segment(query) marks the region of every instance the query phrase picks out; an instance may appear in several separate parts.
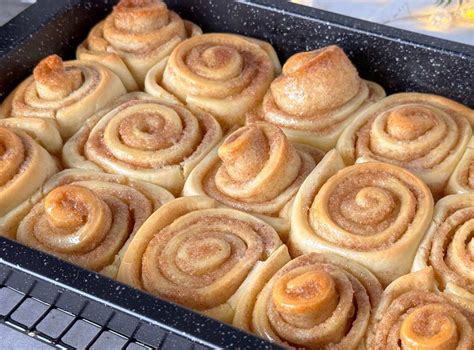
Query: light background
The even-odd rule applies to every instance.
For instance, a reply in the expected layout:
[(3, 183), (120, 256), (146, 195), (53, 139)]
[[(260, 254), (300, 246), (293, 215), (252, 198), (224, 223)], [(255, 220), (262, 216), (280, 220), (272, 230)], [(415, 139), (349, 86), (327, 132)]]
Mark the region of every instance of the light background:
[[(459, 9), (458, 0), (452, 0), (450, 6), (435, 6), (436, 0), (313, 0), (292, 0), (292, 2), (301, 4), (370, 21), (438, 37), (467, 44), (474, 45), (474, 0), (463, 0), (464, 4), (469, 3), (472, 7), (472, 14), (473, 18), (469, 21), (462, 20)], [(0, 26), (1, 26), (36, 0), (0, 0)], [(432, 14), (441, 12), (441, 21), (446, 12), (452, 13), (450, 27), (432, 25)]]
[[(462, 13), (457, 0), (452, 0), (450, 5), (446, 6), (436, 6), (436, 0), (354, 0), (350, 1), (330, 0), (293, 0), (292, 2), (315, 7), (320, 9), (374, 22), (442, 38), (467, 44), (474, 45), (474, 0), (464, 0), (463, 3), (466, 9), (467, 5), (472, 6), (472, 14), (473, 18), (466, 20), (460, 15)], [(437, 18), (442, 20), (447, 11), (451, 16), (451, 24), (447, 27), (442, 25), (438, 26), (433, 25), (433, 14), (442, 15)]]

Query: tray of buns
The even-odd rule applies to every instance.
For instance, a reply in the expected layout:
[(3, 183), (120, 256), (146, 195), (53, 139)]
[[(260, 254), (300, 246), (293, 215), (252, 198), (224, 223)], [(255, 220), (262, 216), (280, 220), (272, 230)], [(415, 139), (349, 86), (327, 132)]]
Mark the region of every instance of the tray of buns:
[(0, 29), (0, 309), (0, 328), (22, 332), (21, 342), (55, 348), (202, 349), (210, 348), (403, 349), (474, 349), (474, 152), (474, 48), (280, 1), (169, 0), (67, 1), (40, 0)]

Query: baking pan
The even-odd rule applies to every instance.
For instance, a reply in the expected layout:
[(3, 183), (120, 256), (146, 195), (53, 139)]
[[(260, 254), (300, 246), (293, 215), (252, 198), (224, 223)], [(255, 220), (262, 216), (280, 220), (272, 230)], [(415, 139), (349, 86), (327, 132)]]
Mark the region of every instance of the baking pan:
[[(440, 94), (474, 108), (474, 47), (447, 41), (363, 21), (277, 0), (230, 1), (226, 0), (167, 0), (168, 5), (183, 17), (200, 25), (205, 32), (217, 31), (238, 33), (264, 39), (273, 44), (283, 62), (293, 53), (332, 44), (340, 45), (351, 58), (363, 78), (378, 82), (390, 93), (401, 91), (414, 91)], [(10, 274), (30, 275), (35, 283), (45, 283), (58, 292), (59, 297), (65, 293), (77, 295), (89, 302), (104, 306), (114, 314), (122, 314), (142, 324), (152, 325), (164, 331), (171, 338), (177, 334), (191, 342), (187, 346), (181, 345), (177, 348), (222, 347), (259, 348), (276, 346), (204, 316), (103, 277), (0, 237), (0, 266)], [(0, 100), (30, 73), (39, 60), (52, 53), (57, 53), (67, 59), (72, 59), (77, 45), (85, 38), (90, 28), (109, 12), (115, 1), (108, 0), (40, 0), (0, 29)], [(104, 321), (103, 313), (98, 306), (87, 318), (81, 310), (70, 311), (76, 319), (83, 319), (101, 329), (91, 341), (96, 341), (103, 332), (112, 331), (129, 338), (128, 342), (135, 342), (135, 334), (111, 328), (113, 317)], [(49, 305), (48, 310), (56, 308), (56, 301), (39, 300)], [(33, 326), (20, 329), (42, 336)], [(20, 291), (25, 301), (29, 296), (29, 288)], [(11, 314), (0, 316), (0, 322), (8, 322)], [(155, 346), (172, 347), (165, 340)], [(20, 288), (0, 283), (0, 288)], [(49, 339), (53, 344), (62, 344), (61, 340)]]
[[(230, 1), (222, 0), (167, 0), (168, 5), (182, 16), (200, 25), (204, 31), (219, 31), (239, 33), (268, 40), (274, 45), (282, 61), (297, 51), (308, 50), (330, 44), (336, 44), (344, 48), (363, 78), (378, 82), (390, 93), (402, 91), (412, 91), (434, 93), (448, 97), (474, 108), (474, 47), (351, 18), (279, 0)], [(105, 0), (72, 0), (68, 1), (38, 0), (37, 4), (33, 5), (0, 29), (0, 99), (20, 81), (31, 73), (31, 69), (39, 60), (52, 53), (58, 53), (67, 58), (73, 58), (76, 46), (85, 38), (89, 29), (109, 12), (115, 1)]]

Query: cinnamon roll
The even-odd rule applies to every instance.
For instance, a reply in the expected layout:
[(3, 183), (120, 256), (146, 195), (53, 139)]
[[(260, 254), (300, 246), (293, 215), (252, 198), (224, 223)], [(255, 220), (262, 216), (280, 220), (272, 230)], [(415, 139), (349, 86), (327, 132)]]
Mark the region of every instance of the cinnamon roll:
[(382, 287), (374, 275), (362, 266), (345, 258), (330, 254), (307, 253), (289, 262), (275, 274), (248, 306), (237, 311), (234, 321), (234, 325), (245, 330), (253, 332), (265, 339), (282, 344), (286, 347), (302, 349), (361, 349), (365, 342), (365, 335), (370, 321), (372, 310), (379, 302), (382, 292)]
[(254, 113), (249, 113), (247, 121), (251, 121), (255, 119), (265, 120), (282, 128), (291, 141), (312, 145), (326, 151), (335, 147), (338, 137), (358, 112), (384, 97), (385, 93), (382, 87), (373, 82), (362, 80), (359, 76), (357, 71), (342, 49), (337, 46), (333, 45), (312, 51), (298, 53), (289, 58), (283, 67), (282, 74), (273, 81), (263, 100), (262, 106)]
[(368, 161), (380, 161), (404, 167), (420, 177), (431, 189), (435, 197), (440, 197), (448, 179), (466, 148), (472, 133), (471, 126), (474, 122), (474, 111), (456, 102), (439, 96), (419, 93), (400, 93), (385, 98), (359, 114), (355, 120), (345, 129), (338, 142), (337, 148), (347, 164)]
[(451, 302), (449, 294), (439, 292), (436, 287), (433, 271), (430, 267), (416, 272), (403, 276), (393, 282), (385, 289), (380, 302), (374, 313), (374, 317), (368, 332), (366, 349), (372, 350), (411, 349), (442, 350), (469, 350), (474, 348), (474, 304), (467, 302), (459, 304)]
[[(244, 114), (259, 104), (274, 77), (280, 70), (280, 65), (276, 55), (270, 44), (251, 38), (230, 34), (213, 33), (194, 37), (184, 41), (176, 47), (172, 53), (164, 70), (161, 83), (166, 90), (176, 96), (191, 108), (198, 108), (213, 114), (225, 129), (235, 124), (244, 124)], [(160, 79), (159, 75), (150, 79)]]
[(166, 61), (173, 49), (183, 40), (189, 37), (202, 34), (201, 28), (192, 23), (184, 20), (176, 13), (168, 9), (165, 3), (159, 0), (121, 0), (113, 9), (112, 13), (103, 21), (99, 23), (92, 29), (87, 38), (78, 48), (76, 52), (78, 59), (99, 62), (107, 67), (120, 77), (128, 91), (142, 89), (147, 71), (154, 65), (162, 60)]
[(61, 172), (49, 180), (41, 191), (41, 195), (29, 212), (22, 220), (18, 228), (16, 237), (18, 241), (31, 247), (38, 249), (85, 268), (100, 272), (110, 277), (115, 277), (122, 257), (130, 241), (148, 217), (163, 204), (173, 199), (172, 195), (161, 187), (148, 183), (130, 180), (122, 176), (112, 175), (97, 172), (72, 169)]
[(30, 118), (13, 118), (0, 119), (0, 127), (20, 130), (26, 133), (50, 153), (56, 155), (61, 153), (63, 142), (60, 134), (56, 127), (54, 121), (48, 119)]
[(448, 181), (445, 191), (445, 193), (449, 194), (466, 193), (474, 193), (474, 138), (471, 139), (460, 161), (457, 165), (454, 171)]
[(107, 103), (126, 92), (122, 83), (116, 75), (103, 66), (93, 62), (71, 61), (63, 62), (59, 56), (51, 55), (40, 62), (35, 68), (32, 75), (20, 84), (7, 98), (2, 105), (0, 112), (6, 116), (43, 118), (55, 122), (63, 138), (68, 138), (77, 131), (86, 119)]
[(226, 322), (232, 322), (236, 306), (246, 301), (247, 287), (250, 280), (256, 280), (273, 273), (289, 260), (288, 252), (273, 228), (262, 221), (248, 214), (232, 209), (219, 208), (214, 200), (204, 197), (188, 197), (174, 200), (163, 206), (150, 217), (140, 229), (127, 250), (120, 266), (118, 277), (120, 281)]
[(297, 193), (292, 210), (289, 245), (292, 256), (297, 256), (311, 251), (334, 253), (356, 261), (373, 272), (379, 279), (385, 285), (409, 271), (414, 259), (417, 247), (430, 223), (433, 211), (433, 199), (427, 186), (412, 173), (393, 165), (375, 162), (362, 163), (344, 168), (343, 160), (336, 150), (329, 152), (305, 181)]
[(27, 118), (10, 118), (8, 119), (0, 119), (0, 236), (5, 236), (11, 238), (15, 237), (15, 227), (19, 222), (21, 214), (24, 210), (21, 204), (29, 201), (35, 192), (43, 185), (45, 181), (59, 170), (57, 162), (45, 148), (57, 151), (57, 146), (61, 147), (61, 139), (56, 129), (46, 121)]
[(186, 178), (196, 165), (222, 138), (222, 132), (218, 122), (210, 115), (204, 112), (192, 112), (183, 106), (164, 102), (146, 94), (137, 92), (125, 95), (110, 104), (88, 120), (83, 126), (65, 145), (63, 151), (63, 162), (68, 167), (85, 169), (125, 175), (131, 178), (150, 182), (163, 186), (175, 194), (179, 194)]
[(193, 171), (186, 182), (183, 191), (184, 196), (203, 195), (211, 197), (220, 202), (222, 206), (230, 207), (254, 214), (272, 225), (281, 235), (284, 242), (290, 226), (289, 215), (293, 198), (306, 177), (323, 156), (323, 152), (309, 146), (295, 144), (291, 144), (279, 128), (271, 124), (260, 122), (242, 127), (231, 134), (202, 161)]
[(433, 268), (439, 287), (443, 290), (447, 289), (470, 299), (474, 302), (474, 253), (472, 249), (474, 242), (473, 234), (474, 230), (474, 194), (467, 194), (451, 195), (443, 198), (436, 204), (433, 221), (419, 248), (411, 270), (416, 271), (429, 266)]

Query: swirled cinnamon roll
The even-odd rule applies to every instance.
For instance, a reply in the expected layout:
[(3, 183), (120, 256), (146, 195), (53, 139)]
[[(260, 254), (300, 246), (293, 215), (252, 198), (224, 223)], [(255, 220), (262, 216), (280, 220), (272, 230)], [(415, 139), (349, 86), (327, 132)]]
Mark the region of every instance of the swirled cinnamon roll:
[(263, 338), (291, 348), (306, 349), (342, 349), (346, 350), (361, 349), (365, 342), (365, 336), (371, 316), (372, 310), (379, 302), (382, 292), (382, 287), (374, 275), (365, 268), (345, 258), (330, 254), (307, 253), (289, 262), (275, 274), (246, 307), (238, 309), (233, 324), (238, 327), (255, 333)]
[[(259, 104), (274, 77), (280, 70), (280, 64), (271, 45), (262, 41), (237, 35), (229, 34), (214, 33), (197, 36), (184, 41), (173, 51), (164, 70), (161, 83), (164, 88), (184, 102), (191, 108), (198, 108), (213, 114), (226, 130), (235, 124), (244, 124), (244, 114)], [(160, 78), (157, 76), (149, 78), (155, 80)]]
[(281, 127), (292, 141), (311, 145), (327, 151), (335, 147), (338, 138), (344, 129), (353, 119), (356, 114), (368, 106), (384, 97), (385, 93), (382, 87), (373, 82), (365, 81), (360, 78), (356, 69), (343, 51), (337, 46), (333, 45), (313, 51), (298, 53), (289, 58), (283, 67), (282, 74), (273, 81), (263, 100), (261, 108), (255, 113), (249, 113), (247, 121), (261, 119)]
[(167, 60), (173, 49), (183, 40), (189, 37), (202, 34), (201, 28), (192, 23), (184, 20), (176, 13), (168, 9), (165, 3), (160, 0), (121, 0), (114, 8), (111, 14), (103, 21), (99, 23), (92, 29), (87, 38), (77, 49), (77, 55), (78, 59), (98, 62), (106, 66), (120, 77), (128, 91), (142, 89), (147, 71), (158, 62)]
[(50, 153), (56, 155), (60, 154), (63, 146), (63, 141), (54, 121), (48, 119), (30, 118), (11, 118), (0, 119), (0, 127), (20, 130), (26, 133)]
[(443, 290), (447, 289), (455, 293), (470, 299), (474, 302), (474, 253), (472, 249), (474, 242), (474, 194), (467, 194), (451, 195), (443, 198), (436, 204), (433, 221), (419, 248), (411, 270), (416, 271), (429, 266), (433, 268), (439, 287)]
[(345, 129), (338, 142), (337, 147), (344, 160), (348, 164), (367, 161), (380, 161), (400, 166), (409, 170), (426, 182), (436, 197), (440, 196), (448, 179), (462, 155), (467, 146), (472, 134), (471, 126), (474, 122), (474, 111), (454, 101), (439, 96), (419, 93), (400, 93), (385, 98), (359, 114), (355, 120)]
[(30, 117), (54, 120), (63, 138), (68, 138), (77, 131), (86, 119), (109, 102), (126, 92), (122, 83), (116, 75), (106, 68), (93, 62), (71, 61), (63, 62), (59, 56), (51, 55), (40, 62), (35, 68), (32, 75), (20, 84), (7, 98), (2, 105), (0, 112), (6, 116), (19, 117)]
[(474, 348), (474, 303), (465, 302), (457, 304), (451, 301), (449, 293), (441, 293), (437, 290), (433, 271), (430, 267), (416, 272), (403, 276), (393, 282), (385, 289), (380, 302), (375, 312), (367, 338), (367, 350), (417, 349), (432, 350), (469, 350)]
[(428, 227), (432, 218), (433, 208), (433, 199), (428, 188), (419, 178), (402, 168), (389, 164), (374, 162), (361, 163), (344, 168), (343, 162), (336, 150), (329, 152), (305, 181), (299, 190), (293, 203), (289, 244), (292, 257), (313, 251), (334, 253), (356, 261), (371, 270), (385, 286), (398, 277), (409, 272), (419, 243)]
[(45, 148), (56, 151), (59, 144), (61, 148), (62, 141), (55, 127), (46, 121), (27, 118), (10, 118), (8, 119), (0, 119), (0, 236), (5, 236), (11, 238), (15, 237), (14, 229), (20, 219), (21, 210), (16, 208), (23, 202), (27, 200), (43, 185), (45, 181), (59, 170), (57, 162), (48, 152)]
[(236, 306), (246, 301), (247, 286), (250, 280), (257, 280), (279, 269), (289, 258), (287, 251), (273, 228), (262, 221), (248, 214), (232, 209), (219, 208), (214, 200), (204, 197), (188, 197), (177, 199), (166, 204), (153, 214), (140, 229), (127, 250), (120, 266), (118, 280), (226, 322), (232, 322)]
[(448, 181), (448, 183), (445, 189), (445, 193), (451, 194), (464, 193), (474, 193), (474, 138), (471, 139), (461, 159), (457, 165)]
[(85, 268), (100, 272), (114, 278), (122, 257), (130, 241), (148, 217), (163, 204), (173, 199), (172, 195), (161, 187), (148, 183), (130, 180), (125, 177), (90, 171), (72, 169), (61, 172), (49, 180), (41, 191), (40, 197), (22, 220), (18, 228), (16, 237), (18, 241), (31, 247), (38, 249)]
[(293, 198), (306, 177), (323, 156), (323, 152), (309, 146), (295, 144), (291, 144), (279, 128), (271, 124), (259, 122), (242, 127), (231, 134), (202, 161), (193, 171), (186, 182), (183, 191), (184, 196), (199, 195), (205, 195), (215, 199), (225, 206), (241, 210), (256, 215), (271, 224), (282, 236), (285, 241), (290, 226), (289, 215)]
[(183, 106), (164, 102), (144, 93), (131, 93), (121, 97), (89, 119), (84, 125), (65, 145), (63, 151), (63, 161), (67, 167), (85, 169), (125, 175), (131, 178), (150, 182), (163, 186), (175, 194), (180, 193), (186, 177), (196, 165), (222, 138), (222, 132), (218, 122), (208, 113), (196, 111), (192, 112)]

